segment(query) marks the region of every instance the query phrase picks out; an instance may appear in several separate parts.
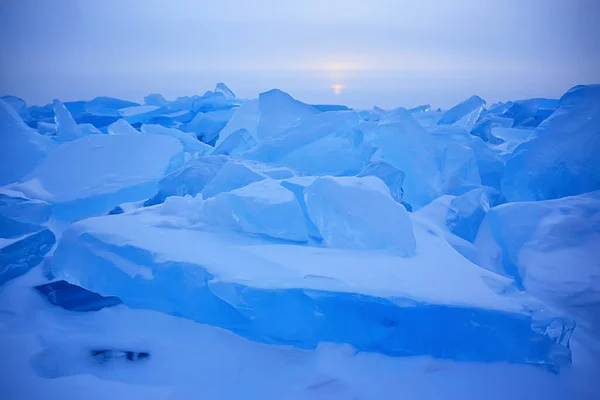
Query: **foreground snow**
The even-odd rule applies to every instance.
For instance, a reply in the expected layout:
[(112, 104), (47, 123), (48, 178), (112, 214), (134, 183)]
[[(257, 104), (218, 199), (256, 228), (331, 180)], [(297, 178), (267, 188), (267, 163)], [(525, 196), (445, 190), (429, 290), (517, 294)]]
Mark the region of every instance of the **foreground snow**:
[[(92, 313), (77, 313), (65, 311), (48, 304), (30, 287), (45, 281), (38, 268), (29, 274), (0, 287), (1, 376), (0, 385), (4, 398), (52, 398), (119, 399), (134, 398), (179, 400), (203, 397), (213, 399), (255, 398), (318, 399), (376, 399), (401, 397), (415, 399), (528, 399), (593, 398), (599, 389), (593, 364), (574, 342), (574, 364), (557, 375), (538, 367), (501, 363), (452, 362), (428, 357), (389, 357), (373, 353), (357, 352), (347, 345), (323, 343), (315, 350), (302, 350), (287, 346), (266, 345), (246, 340), (225, 330), (147, 310), (134, 310), (121, 306)], [(129, 349), (152, 352), (148, 360), (132, 362), (119, 358), (103, 363), (90, 356), (90, 351), (99, 348)]]

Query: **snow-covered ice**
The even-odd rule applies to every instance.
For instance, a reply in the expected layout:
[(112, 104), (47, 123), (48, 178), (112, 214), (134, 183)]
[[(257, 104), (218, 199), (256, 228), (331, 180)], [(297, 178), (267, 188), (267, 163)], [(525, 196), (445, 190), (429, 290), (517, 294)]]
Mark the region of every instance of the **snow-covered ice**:
[(108, 97), (31, 106), (16, 96), (0, 98), (0, 369), (0, 392), (4, 398), (202, 398), (376, 399), (389, 398), (594, 399), (599, 392), (600, 356), (600, 264), (599, 85), (576, 86), (558, 100), (541, 98), (515, 100), (491, 105), (476, 95), (444, 111), (430, 105), (354, 110), (343, 105), (308, 104), (276, 88), (251, 99), (240, 98), (220, 82), (211, 90), (169, 100), (155, 92), (139, 103)]
[(84, 138), (62, 144), (53, 151), (30, 173), (13, 187), (31, 198), (43, 200), (55, 205), (54, 212), (57, 217), (72, 221), (86, 216), (103, 214), (123, 202), (139, 200), (149, 197), (156, 192), (158, 180), (181, 164), (183, 160), (181, 143), (171, 137), (156, 135), (91, 135)]

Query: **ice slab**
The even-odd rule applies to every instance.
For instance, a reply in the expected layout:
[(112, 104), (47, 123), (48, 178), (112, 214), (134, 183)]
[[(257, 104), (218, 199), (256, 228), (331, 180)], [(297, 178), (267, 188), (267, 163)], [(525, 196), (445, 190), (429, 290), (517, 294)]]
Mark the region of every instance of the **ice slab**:
[(296, 197), (296, 199), (302, 211), (309, 237), (319, 243), (323, 242), (323, 238), (319, 230), (310, 217), (305, 199), (305, 188), (314, 182), (316, 177), (305, 176), (303, 177), (293, 177), (281, 180), (280, 184), (291, 191)]
[(26, 123), (33, 120), (29, 112), (26, 102), (22, 99), (18, 97), (14, 96), (1, 96), (0, 99), (10, 105), (17, 113)]
[(386, 250), (407, 257), (414, 255), (416, 245), (411, 222), (408, 211), (391, 197), (389, 189), (381, 179), (372, 176), (362, 178), (354, 177), (318, 177), (315, 181), (305, 188), (304, 192), (308, 213), (324, 240), (325, 245), (332, 247), (353, 249)]
[(447, 224), (450, 231), (457, 236), (462, 238), (470, 242), (474, 241), (480, 226), (486, 214), (491, 208), (506, 202), (506, 200), (502, 194), (493, 188), (487, 187), (481, 187), (469, 191), (462, 195), (455, 198), (451, 201), (447, 216)]
[(80, 130), (78, 125), (70, 113), (66, 108), (63, 103), (56, 99), (53, 101), (54, 119), (57, 129), (57, 139), (62, 142), (75, 140), (84, 136), (84, 133)]
[(37, 122), (37, 130), (40, 134), (50, 136), (55, 136), (57, 132), (57, 127), (55, 123), (41, 122)]
[(158, 180), (182, 163), (182, 148), (178, 141), (170, 137), (155, 135), (93, 135), (73, 141), (65, 143), (58, 147), (15, 187), (29, 197), (46, 201), (54, 205), (53, 213), (56, 218), (71, 220), (104, 213), (124, 202), (144, 199), (156, 193)]
[(193, 133), (199, 140), (212, 146), (217, 142), (219, 132), (225, 127), (232, 116), (233, 112), (230, 108), (225, 110), (221, 110), (203, 113), (199, 113), (188, 123), (182, 128), (184, 131)]
[(239, 129), (229, 135), (217, 145), (212, 154), (215, 155), (223, 155), (238, 156), (254, 147), (257, 143), (253, 136), (245, 129)]
[(144, 206), (149, 206), (162, 203), (168, 196), (183, 196), (188, 195), (195, 196), (200, 193), (204, 188), (217, 174), (228, 160), (226, 156), (207, 156), (193, 159), (181, 167), (171, 173), (160, 180), (158, 193), (146, 202)]
[(451, 143), (445, 146), (443, 155), (442, 178), (442, 193), (452, 194), (464, 187), (477, 186), (481, 186), (481, 179), (475, 155), (472, 149), (465, 145), (458, 143)]
[(600, 85), (575, 86), (560, 99), (560, 104), (556, 111), (538, 127), (534, 133), (536, 137), (520, 145), (507, 162), (502, 181), (502, 191), (507, 198), (512, 201), (545, 200), (580, 194), (600, 189), (600, 118)]
[(425, 205), (438, 196), (441, 192), (442, 178), (438, 163), (441, 157), (441, 153), (432, 136), (414, 120), (410, 113), (404, 109), (397, 109), (387, 114), (375, 131), (377, 138), (376, 143), (379, 147), (381, 158), (406, 174), (403, 185), (405, 201), (417, 209)]
[(119, 110), (130, 107), (136, 107), (140, 105), (134, 102), (108, 97), (97, 97), (93, 99), (84, 103), (84, 108), (85, 112), (95, 116), (116, 117), (120, 117)]
[(52, 104), (48, 104), (44, 106), (30, 106), (28, 109), (32, 119), (35, 121), (50, 122), (54, 123), (54, 113), (53, 109)]
[(207, 198), (212, 197), (220, 193), (226, 192), (237, 189), (255, 182), (261, 181), (267, 178), (267, 175), (254, 169), (252, 163), (240, 160), (230, 160), (222, 166), (212, 179), (205, 185), (202, 191), (202, 197)]
[(570, 363), (568, 341), (572, 326), (570, 320), (554, 315), (542, 315), (539, 303), (523, 294), (507, 292), (508, 280), (470, 263), (453, 250), (443, 239), (420, 227), (415, 230), (419, 251), (415, 258), (402, 258), (383, 253), (316, 248), (298, 245), (238, 243), (204, 231), (160, 227), (156, 223), (155, 208), (135, 215), (128, 214), (88, 219), (72, 225), (64, 234), (54, 256), (52, 271), (56, 276), (103, 295), (116, 295), (131, 308), (149, 308), (222, 327), (255, 341), (291, 345), (302, 348), (315, 348), (319, 342), (349, 343), (358, 350), (395, 355), (414, 355), (423, 354), (464, 361), (503, 361), (559, 366)]
[(236, 98), (235, 94), (234, 94), (224, 83), (220, 82), (219, 83), (218, 82), (214, 91), (216, 93), (222, 93), (225, 97), (228, 100), (232, 100)]
[(257, 127), (257, 137), (258, 141), (263, 141), (267, 139), (277, 137), (280, 133), (302, 121), (303, 119), (318, 113), (318, 110), (311, 106), (295, 99), (288, 94), (277, 89), (274, 89), (267, 92), (261, 93), (259, 95), (258, 103), (259, 115)]
[(239, 107), (233, 110), (232, 117), (219, 133), (219, 138), (217, 139), (216, 146), (218, 147), (228, 136), (241, 129), (246, 130), (256, 141), (257, 137), (257, 127), (259, 111), (259, 103), (258, 99), (254, 99), (245, 102)]
[(5, 188), (0, 188), (0, 238), (15, 238), (33, 232), (42, 230), (41, 225), (47, 222), (51, 214), (51, 204), (40, 200), (33, 200), (28, 198), (21, 193)]
[(41, 135), (31, 128), (26, 125), (17, 113), (12, 106), (0, 99), (0, 185), (5, 185), (17, 181), (32, 170), (47, 154), (54, 147), (54, 143), (48, 138)]
[(462, 128), (469, 132), (470, 132), (475, 125), (486, 103), (483, 99), (478, 96), (471, 96), (471, 97), (453, 107), (444, 113), (438, 123), (438, 125), (453, 125)]
[(500, 144), (504, 142), (503, 138), (494, 135), (493, 130), (495, 128), (512, 128), (514, 121), (510, 118), (500, 117), (492, 115), (488, 115), (481, 118), (475, 125), (471, 131), (471, 134), (479, 137), (486, 142), (493, 144)]
[(108, 126), (107, 130), (108, 134), (113, 135), (137, 135), (142, 134), (130, 125), (125, 119), (120, 119)]
[(169, 103), (168, 102), (161, 94), (157, 93), (153, 93), (148, 95), (144, 97), (144, 104), (146, 105), (162, 107), (167, 105)]
[(509, 203), (493, 208), (487, 213), (475, 243), (480, 251), (480, 264), (487, 268), (512, 277), (530, 293), (550, 303), (568, 309), (572, 315), (594, 325), (596, 330), (600, 327), (600, 250), (598, 246), (600, 242), (600, 190), (586, 194), (553, 200), (533, 202)]
[(311, 106), (321, 112), (340, 111), (347, 111), (351, 110), (350, 108), (344, 105), (340, 105), (322, 104), (314, 104)]
[(227, 110), (233, 108), (237, 106), (237, 102), (233, 101), (227, 99), (224, 93), (218, 92), (213, 92), (209, 91), (202, 96), (195, 96), (193, 99), (191, 109), (194, 113), (206, 113), (221, 110)]
[(175, 217), (181, 217), (192, 224), (191, 226), (204, 225), (282, 240), (297, 242), (306, 242), (308, 238), (307, 228), (302, 211), (293, 193), (272, 179), (265, 179), (258, 182), (252, 183), (237, 189), (222, 193), (203, 201), (200, 197), (194, 199), (177, 197), (171, 197), (167, 199), (162, 207), (162, 215), (171, 215)]
[(388, 186), (391, 195), (394, 200), (400, 203), (403, 198), (404, 192), (402, 187), (405, 176), (404, 172), (396, 168), (392, 165), (384, 161), (378, 161), (369, 163), (357, 176), (359, 177), (372, 176), (378, 177)]
[(280, 133), (276, 136), (263, 141), (243, 155), (246, 158), (288, 167), (306, 175), (354, 175), (360, 172), (368, 162), (374, 150), (364, 139), (362, 132), (358, 129), (359, 117), (357, 113), (352, 111), (337, 111), (317, 114), (303, 119), (300, 123)]
[(125, 119), (128, 123), (132, 124), (141, 123), (147, 123), (153, 118), (159, 116), (164, 113), (165, 109), (162, 107), (147, 105), (141, 106), (135, 106), (123, 108), (118, 111), (121, 118)]
[(122, 304), (122, 302), (119, 298), (112, 296), (105, 297), (77, 286), (69, 283), (63, 280), (60, 280), (33, 287), (51, 303), (67, 310), (72, 311), (97, 311), (106, 307), (110, 307)]
[(55, 244), (55, 236), (49, 229), (44, 229), (36, 233), (30, 234), (4, 247), (0, 248), (0, 286), (8, 281), (26, 273), (35, 266), (41, 263), (44, 257)]
[(198, 155), (207, 155), (213, 152), (213, 148), (197, 139), (193, 135), (174, 128), (168, 128), (161, 125), (153, 124), (145, 124), (140, 127), (142, 133), (145, 135), (163, 135), (177, 139), (183, 147), (184, 151)]
[(513, 119), (515, 122), (515, 126), (528, 127), (536, 127), (553, 113), (559, 105), (559, 101), (555, 99), (534, 98), (536, 99), (531, 99), (512, 102), (505, 112), (501, 115)]

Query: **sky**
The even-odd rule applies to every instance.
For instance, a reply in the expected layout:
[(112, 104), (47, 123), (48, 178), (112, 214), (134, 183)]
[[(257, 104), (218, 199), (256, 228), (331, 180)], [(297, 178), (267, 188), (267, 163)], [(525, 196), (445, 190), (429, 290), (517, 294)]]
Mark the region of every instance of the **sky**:
[(304, 102), (345, 104), (357, 108), (411, 106), (430, 104), (435, 107), (448, 107), (476, 93), (491, 103), (513, 99), (544, 97), (556, 98), (574, 85), (600, 82), (600, 0), (193, 0), (0, 0), (0, 95), (9, 94), (24, 98), (30, 104), (45, 104), (56, 98), (65, 101), (88, 99), (101, 95), (139, 101), (148, 93), (161, 92), (167, 99), (203, 93), (223, 81), (241, 98), (253, 98), (263, 91), (278, 87)]

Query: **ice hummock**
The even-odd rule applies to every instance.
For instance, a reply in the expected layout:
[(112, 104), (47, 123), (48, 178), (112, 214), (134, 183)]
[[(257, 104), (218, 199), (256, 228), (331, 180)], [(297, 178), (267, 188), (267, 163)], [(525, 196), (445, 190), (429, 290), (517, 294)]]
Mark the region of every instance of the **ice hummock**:
[(276, 136), (260, 141), (257, 146), (242, 155), (249, 159), (287, 167), (306, 175), (354, 175), (360, 172), (368, 162), (375, 149), (365, 141), (363, 133), (358, 129), (359, 117), (355, 111), (333, 111), (305, 117), (301, 122), (281, 132)]
[(549, 118), (539, 125), (534, 133), (535, 137), (516, 148), (512, 156), (507, 162), (502, 181), (502, 191), (507, 198), (512, 201), (544, 200), (576, 195), (600, 189), (600, 118), (600, 85), (575, 86), (563, 96), (558, 107)]
[(414, 355), (425, 354), (457, 360), (522, 362), (558, 366), (569, 362), (568, 338), (573, 327), (570, 320), (544, 311), (535, 299), (508, 291), (511, 282), (471, 264), (428, 228), (415, 225), (418, 256), (401, 259), (390, 254), (310, 247), (298, 245), (269, 243), (260, 244), (204, 231), (179, 228), (175, 219), (163, 227), (155, 218), (160, 206), (137, 213), (94, 218), (78, 222), (66, 231), (54, 255), (51, 272), (59, 278), (76, 279), (81, 286), (103, 295), (117, 296), (131, 308), (150, 308), (228, 329), (252, 340), (276, 344), (287, 344), (303, 348), (315, 348), (320, 341), (348, 343), (358, 350), (378, 352), (391, 355)]
[(25, 124), (12, 106), (0, 99), (0, 185), (5, 185), (20, 179), (32, 170), (43, 160), (51, 149), (56, 145), (48, 138), (39, 134), (34, 130)]
[[(574, 326), (572, 371), (562, 371), (548, 383), (596, 371), (581, 360), (599, 358), (594, 338), (599, 326), (596, 252), (598, 203), (595, 181), (596, 86), (575, 87), (560, 100), (530, 99), (485, 106), (476, 96), (445, 112), (428, 106), (354, 111), (345, 106), (305, 104), (278, 90), (264, 93), (259, 99), (239, 99), (219, 84), (214, 90), (169, 101), (160, 95), (149, 96), (142, 104), (107, 97), (62, 103), (56, 114), (52, 104), (28, 107), (20, 98), (4, 97), (9, 103), (2, 112), (3, 164), (0, 194), (0, 270), (3, 328), (11, 327), (20, 311), (25, 324), (1, 339), (4, 355), (21, 328), (28, 339), (39, 337), (41, 309), (46, 331), (56, 331), (59, 344), (44, 342), (15, 346), (14, 354), (24, 354), (21, 364), (33, 374), (57, 377), (78, 373), (85, 380), (95, 373), (128, 382), (119, 368), (93, 372), (88, 360), (70, 356), (76, 350), (69, 335), (78, 321), (89, 318), (109, 324), (95, 324), (104, 349), (129, 350), (139, 337), (127, 323), (133, 342), (126, 346), (106, 344), (100, 336), (121, 329), (114, 316), (151, 314), (171, 323), (177, 319), (160, 312), (200, 322), (186, 325), (191, 344), (198, 343), (191, 327), (244, 342), (255, 351), (254, 366), (266, 351), (311, 358), (325, 342), (349, 350), (346, 361), (372, 359), (371, 376), (380, 376), (384, 359), (390, 376), (397, 377), (397, 365), (425, 359), (427, 375), (454, 376), (457, 366), (494, 369), (505, 383), (525, 369), (511, 362), (549, 366), (554, 372), (571, 362), (570, 336)], [(125, 306), (75, 316), (36, 298), (24, 302), (20, 296), (45, 283), (51, 298), (53, 285), (70, 288), (64, 293), (83, 293), (122, 297)], [(159, 337), (149, 349), (152, 359), (136, 377), (149, 382), (147, 367), (155, 368), (166, 341)], [(66, 307), (102, 308), (102, 298), (91, 296), (87, 305), (66, 299)], [(72, 140), (62, 140), (59, 131), (78, 133)], [(446, 358), (447, 372), (439, 371), (440, 358)], [(52, 271), (62, 281), (46, 282)], [(330, 385), (327, 376), (314, 386)], [(285, 360), (285, 369), (298, 363)], [(169, 367), (185, 369), (173, 361)]]
[(259, 141), (277, 137), (280, 133), (302, 121), (303, 119), (318, 113), (318, 110), (311, 106), (292, 98), (288, 93), (275, 89), (270, 91), (259, 94), (258, 103), (259, 116), (257, 122), (257, 137)]
[(472, 96), (444, 113), (438, 122), (438, 125), (453, 125), (462, 128), (469, 132), (475, 125), (486, 103), (483, 99), (478, 96)]
[(149, 197), (156, 192), (158, 180), (183, 163), (182, 148), (180, 142), (168, 136), (152, 135), (91, 135), (83, 138), (62, 144), (52, 152), (30, 173), (19, 183), (14, 185), (15, 189), (21, 191), (30, 198), (43, 200), (53, 204), (55, 216), (62, 219), (75, 220), (88, 216), (103, 214), (123, 202), (141, 200)]
[(480, 264), (489, 269), (511, 277), (529, 292), (551, 303), (585, 315), (585, 322), (593, 322), (596, 329), (600, 328), (600, 282), (598, 278), (600, 271), (600, 250), (597, 245), (600, 241), (600, 190), (576, 196), (546, 201), (509, 203), (490, 209), (484, 220), (475, 243), (479, 247)]
[(222, 93), (225, 97), (228, 100), (232, 100), (236, 98), (235, 94), (234, 94), (224, 83), (220, 82), (219, 83), (218, 82), (214, 91), (216, 93)]
[(113, 135), (137, 135), (142, 134), (130, 125), (125, 119), (120, 119), (108, 126), (107, 129), (108, 134)]
[(388, 188), (382, 180), (374, 176), (360, 177), (318, 177), (303, 190), (308, 214), (323, 238), (325, 244), (329, 247), (376, 250), (387, 250), (402, 256), (408, 257), (414, 255), (416, 246), (412, 225), (409, 214), (404, 207), (393, 199)]

